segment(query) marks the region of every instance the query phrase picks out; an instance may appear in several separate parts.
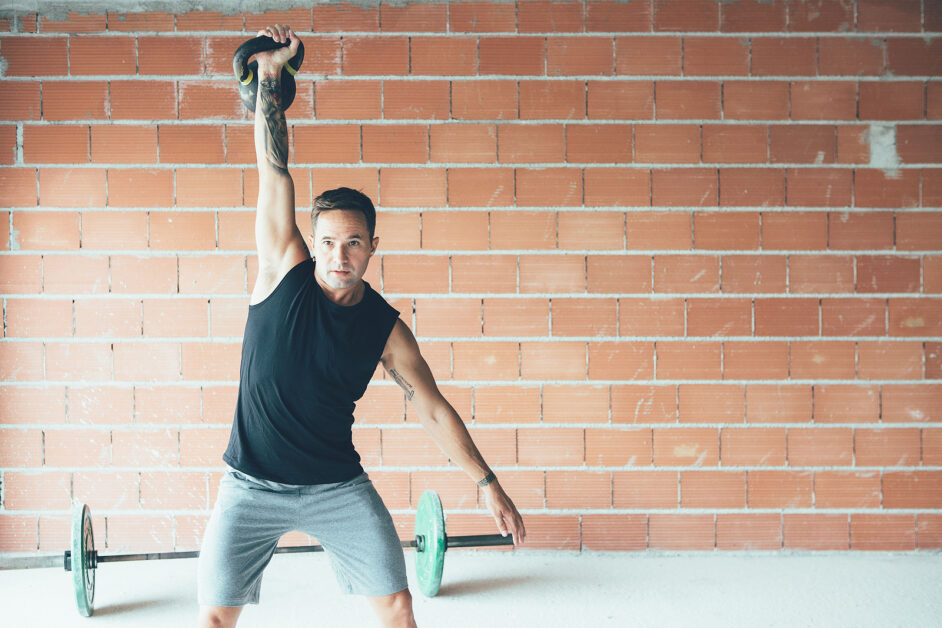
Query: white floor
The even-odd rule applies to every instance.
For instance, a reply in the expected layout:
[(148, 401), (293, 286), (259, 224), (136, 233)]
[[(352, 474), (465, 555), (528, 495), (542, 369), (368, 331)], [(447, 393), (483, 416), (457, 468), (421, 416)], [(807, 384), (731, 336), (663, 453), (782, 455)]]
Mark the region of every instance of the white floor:
[[(782, 626), (939, 628), (942, 624), (942, 553), (665, 553), (481, 552), (454, 549), (447, 554), (442, 590), (437, 598), (426, 599), (416, 590), (411, 551), (407, 555), (418, 624), (427, 627), (530, 627), (741, 627)], [(6, 628), (65, 626), (183, 627), (195, 625), (195, 559), (104, 564), (97, 572), (95, 616), (83, 619), (76, 613), (70, 574), (60, 569), (0, 570), (0, 624)], [(376, 626), (366, 600), (341, 595), (323, 554), (276, 555), (266, 573), (260, 605), (246, 608), (239, 627)]]

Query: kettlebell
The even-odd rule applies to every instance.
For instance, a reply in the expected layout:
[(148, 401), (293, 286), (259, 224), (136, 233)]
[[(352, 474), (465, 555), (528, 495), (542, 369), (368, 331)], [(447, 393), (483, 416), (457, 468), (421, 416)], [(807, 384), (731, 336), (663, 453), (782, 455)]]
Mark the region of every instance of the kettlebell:
[[(239, 91), (242, 102), (247, 109), (254, 112), (256, 104), (258, 85), (257, 61), (253, 61), (247, 65), (246, 60), (254, 54), (289, 46), (289, 42), (276, 42), (273, 38), (266, 36), (258, 36), (243, 43), (236, 51), (233, 58), (233, 67), (235, 75), (239, 83)], [(282, 109), (287, 110), (292, 103), (296, 93), (296, 85), (294, 76), (299, 70), (303, 60), (304, 52), (303, 43), (299, 42), (297, 53), (283, 66), (280, 83)]]

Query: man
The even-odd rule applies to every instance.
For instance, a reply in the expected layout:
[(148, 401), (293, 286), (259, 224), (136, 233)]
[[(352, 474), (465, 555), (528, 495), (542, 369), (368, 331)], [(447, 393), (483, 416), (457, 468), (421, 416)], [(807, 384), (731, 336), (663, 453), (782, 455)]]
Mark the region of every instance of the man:
[(287, 127), (279, 99), (281, 67), (295, 54), (300, 41), (288, 26), (274, 25), (257, 33), (291, 45), (257, 55), (259, 83), (255, 119), (255, 137), (259, 174), (259, 194), (255, 229), (259, 263), (258, 277), (251, 296), (243, 344), (239, 393), (229, 445), (222, 459), (230, 466), (221, 482), (216, 504), (202, 543), (198, 579), (201, 626), (234, 626), (245, 603), (257, 603), (262, 574), (281, 535), (294, 529), (315, 536), (327, 552), (342, 589), (369, 598), (384, 626), (415, 626), (402, 549), (391, 516), (361, 466), (352, 442), (353, 411), (379, 361), (405, 392), (433, 441), (481, 487), (500, 532), (522, 544), (527, 535), (520, 515), (481, 456), (456, 412), (441, 394), (411, 332), (392, 307), (362, 279), (379, 240), (374, 234), (375, 210), (369, 197), (345, 187), (325, 192), (316, 199), (312, 215), (312, 259), (294, 220), (294, 185), (289, 173)]

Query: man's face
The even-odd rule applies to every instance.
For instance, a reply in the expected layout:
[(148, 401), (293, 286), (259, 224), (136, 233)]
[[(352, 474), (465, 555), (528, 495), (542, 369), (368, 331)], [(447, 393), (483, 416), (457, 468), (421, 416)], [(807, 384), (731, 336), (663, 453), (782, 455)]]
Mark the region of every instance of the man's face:
[(341, 290), (355, 286), (367, 270), (369, 260), (375, 251), (379, 240), (375, 236), (371, 242), (365, 218), (361, 212), (350, 210), (328, 210), (320, 213), (317, 219), (316, 230), (311, 241), (316, 263), (316, 273), (330, 288)]

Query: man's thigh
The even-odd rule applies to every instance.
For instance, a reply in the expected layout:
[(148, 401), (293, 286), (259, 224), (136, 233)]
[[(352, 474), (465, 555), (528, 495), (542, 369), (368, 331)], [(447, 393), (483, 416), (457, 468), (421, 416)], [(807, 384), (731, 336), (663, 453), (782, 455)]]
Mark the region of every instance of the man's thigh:
[(270, 560), (280, 537), (295, 527), (298, 515), (297, 494), (284, 493), (268, 490), (238, 473), (230, 471), (223, 476), (214, 509), (204, 534), (198, 565), (198, 597), (200, 605), (233, 607), (258, 602), (263, 571)]
[(326, 550), (340, 586), (345, 592), (373, 597), (389, 595), (406, 589), (408, 585), (403, 550), (391, 515), (366, 474), (350, 481), (321, 487), (304, 496), (301, 515), (301, 531), (316, 537)]

